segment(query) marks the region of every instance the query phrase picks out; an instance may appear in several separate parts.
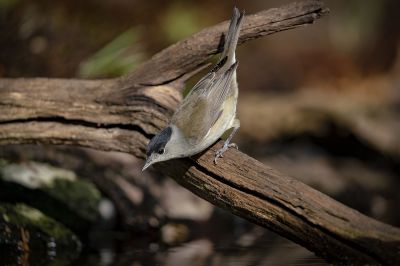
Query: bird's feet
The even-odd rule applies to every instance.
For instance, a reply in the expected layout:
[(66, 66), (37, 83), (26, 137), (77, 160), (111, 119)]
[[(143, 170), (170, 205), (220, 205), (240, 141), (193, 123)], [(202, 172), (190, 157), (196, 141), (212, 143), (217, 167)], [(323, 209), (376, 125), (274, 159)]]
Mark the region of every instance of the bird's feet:
[(238, 146), (234, 143), (225, 142), (222, 148), (220, 149), (215, 153), (214, 164), (218, 164), (217, 163), (218, 158), (223, 158), (223, 154), (230, 148), (233, 147), (237, 149), (238, 149)]

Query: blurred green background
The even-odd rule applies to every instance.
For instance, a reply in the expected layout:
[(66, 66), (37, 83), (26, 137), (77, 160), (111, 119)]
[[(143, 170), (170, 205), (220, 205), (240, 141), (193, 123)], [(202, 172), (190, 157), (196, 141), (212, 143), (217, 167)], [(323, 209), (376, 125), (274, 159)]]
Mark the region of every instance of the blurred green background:
[[(0, 75), (6, 77), (35, 76), (64, 77), (112, 77), (128, 72), (141, 62), (163, 48), (186, 37), (203, 28), (229, 18), (234, 4), (249, 14), (271, 7), (282, 5), (291, 1), (226, 1), (222, 2), (208, 1), (130, 1), (126, 0), (74, 1), (46, 1), (0, 0), (1, 32)], [(319, 79), (325, 81), (334, 79), (381, 73), (390, 69), (395, 65), (398, 46), (398, 16), (399, 4), (395, 1), (331, 1), (327, 0), (326, 4), (331, 10), (331, 14), (319, 21), (316, 25), (282, 33), (246, 44), (238, 50), (243, 65), (241, 75), (242, 90), (274, 90), (293, 89), (308, 79)], [(261, 66), (251, 69), (251, 64)]]
[[(363, 213), (390, 224), (400, 227), (400, 145), (398, 139), (400, 135), (400, 2), (392, 0), (344, 1), (325, 0), (325, 4), (331, 12), (314, 24), (248, 42), (238, 48), (237, 57), (240, 62), (238, 77), (240, 92), (238, 114), (241, 121), (241, 127), (235, 139), (241, 149), (265, 163), (306, 183)], [(111, 78), (126, 74), (160, 50), (202, 29), (230, 18), (233, 6), (243, 9), (249, 14), (291, 2), (274, 0), (236, 1), (207, 1), (63, 0), (0, 0), (0, 78), (18, 77)], [(209, 242), (193, 242), (185, 255), (197, 249), (206, 263), (210, 255), (218, 253), (225, 262), (235, 256), (240, 265), (256, 261), (261, 265), (279, 261), (281, 252), (286, 253), (289, 249), (270, 248), (277, 243), (265, 245), (255, 241), (250, 245), (256, 253), (246, 261), (235, 249), (224, 252), (209, 251)], [(253, 227), (225, 213), (217, 223), (210, 218), (208, 226), (201, 222), (202, 240), (207, 239), (216, 247), (218, 241), (209, 235), (213, 225), (232, 226), (236, 237), (245, 239), (249, 235), (254, 239), (277, 238), (264, 230)], [(133, 165), (134, 170), (122, 173), (117, 170), (110, 175), (121, 176), (130, 184), (147, 189), (137, 170), (143, 162), (132, 158), (89, 151), (85, 153), (89, 160), (112, 157), (118, 164)], [(0, 148), (2, 157), (12, 161), (39, 160), (36, 155), (21, 157), (22, 150)], [(297, 261), (298, 258), (313, 258), (299, 247), (291, 248), (290, 252), (298, 263), (322, 263), (314, 260)], [(145, 253), (155, 247), (149, 245), (138, 261), (142, 263), (163, 261)], [(176, 186), (164, 180), (159, 191), (164, 191)], [(54, 147), (39, 147), (41, 152), (54, 154)], [(230, 232), (220, 233), (225, 246), (233, 239), (226, 240)], [(169, 206), (163, 206), (167, 218), (177, 223), (168, 211)], [(98, 165), (85, 172), (87, 176), (98, 172)], [(160, 184), (162, 178), (153, 173), (145, 179), (153, 178)], [(58, 161), (61, 167), (70, 160), (61, 156)], [(197, 208), (197, 202), (186, 208), (189, 213)], [(161, 201), (166, 200), (154, 193), (150, 189), (151, 195)], [(197, 74), (188, 84), (193, 84), (201, 77)], [(189, 233), (191, 240), (198, 239), (198, 234)], [(171, 253), (163, 252), (161, 258), (170, 258)], [(183, 223), (190, 233), (193, 224)], [(172, 226), (174, 232), (181, 232), (182, 228)], [(273, 249), (270, 253), (263, 254), (266, 249)], [(57, 152), (65, 155), (65, 149)], [(250, 250), (241, 250), (244, 255)], [(176, 190), (184, 195), (184, 190)], [(221, 211), (213, 209), (214, 214)]]

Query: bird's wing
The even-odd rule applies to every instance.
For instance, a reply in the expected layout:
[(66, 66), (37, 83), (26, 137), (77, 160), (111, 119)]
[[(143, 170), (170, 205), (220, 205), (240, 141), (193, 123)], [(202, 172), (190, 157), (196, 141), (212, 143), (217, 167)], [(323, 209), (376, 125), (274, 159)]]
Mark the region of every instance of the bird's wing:
[(222, 114), (223, 103), (229, 94), (231, 87), (233, 75), (237, 66), (237, 61), (224, 73), (218, 74), (214, 71), (211, 72), (198, 82), (187, 96), (172, 118), (171, 123), (177, 126), (184, 135), (187, 140), (194, 145), (203, 139)]
[(179, 128), (187, 140), (194, 145), (201, 141), (207, 135), (209, 131), (221, 116), (223, 109), (223, 104), (232, 91), (234, 82), (233, 78), (238, 64), (235, 59), (235, 51), (239, 36), (239, 34), (244, 13), (235, 8), (229, 27), (224, 46), (224, 51), (222, 52), (221, 59), (214, 69), (198, 82), (187, 96), (173, 116), (171, 122)]

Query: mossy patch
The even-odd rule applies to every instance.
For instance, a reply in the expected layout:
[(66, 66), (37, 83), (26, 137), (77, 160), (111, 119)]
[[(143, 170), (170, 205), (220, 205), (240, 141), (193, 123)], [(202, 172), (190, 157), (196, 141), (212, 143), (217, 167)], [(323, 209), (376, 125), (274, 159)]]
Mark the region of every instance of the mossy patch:
[(97, 188), (92, 184), (84, 180), (77, 179), (72, 182), (68, 180), (63, 179), (55, 179), (52, 184), (42, 189), (47, 192), (52, 196), (56, 198), (65, 203), (72, 209), (82, 217), (91, 221), (92, 222), (98, 218), (98, 205), (101, 199), (101, 195)]
[(14, 204), (0, 203), (0, 211), (2, 214), (0, 221), (10, 225), (11, 226), (15, 226), (20, 228), (29, 227), (34, 227), (41, 231), (50, 237), (54, 238), (57, 241), (68, 242), (72, 239), (76, 242), (77, 238), (70, 230), (54, 220), (52, 218), (48, 217), (38, 210), (30, 207), (24, 204)]
[(75, 234), (61, 224), (45, 215), (40, 211), (23, 204), (16, 204), (0, 203), (0, 241), (0, 256), (4, 261), (5, 265), (20, 265), (22, 260), (31, 265), (71, 265), (71, 262), (77, 258), (80, 253), (81, 248), (81, 244)]
[(95, 223), (99, 216), (98, 209), (98, 205), (101, 199), (101, 193), (93, 184), (85, 180), (77, 178), (74, 172), (67, 170), (51, 166), (47, 164), (32, 162), (17, 164), (5, 164), (0, 169), (0, 180), (11, 183), (16, 184), (33, 191), (41, 191), (50, 198), (54, 199), (64, 204), (70, 210), (91, 223)]

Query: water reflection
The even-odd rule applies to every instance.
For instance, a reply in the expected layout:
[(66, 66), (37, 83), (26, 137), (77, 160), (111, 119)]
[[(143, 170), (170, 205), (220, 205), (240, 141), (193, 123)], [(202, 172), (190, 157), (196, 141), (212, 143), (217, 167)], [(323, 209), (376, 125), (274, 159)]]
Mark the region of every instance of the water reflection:
[(236, 244), (218, 245), (214, 244), (211, 240), (204, 238), (194, 240), (176, 247), (166, 247), (158, 243), (150, 243), (140, 248), (137, 242), (131, 246), (129, 243), (124, 244), (119, 251), (108, 249), (101, 250), (98, 254), (90, 253), (84, 253), (79, 260), (79, 265), (100, 265), (104, 266), (117, 265), (152, 265), (169, 266), (182, 265), (201, 266), (231, 265), (235, 266), (250, 265), (326, 265), (325, 261), (317, 257), (309, 251), (289, 241), (273, 235), (272, 240), (265, 239), (252, 246), (246, 247), (242, 247)]

